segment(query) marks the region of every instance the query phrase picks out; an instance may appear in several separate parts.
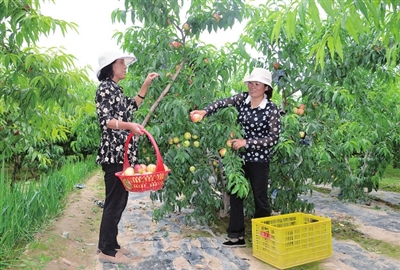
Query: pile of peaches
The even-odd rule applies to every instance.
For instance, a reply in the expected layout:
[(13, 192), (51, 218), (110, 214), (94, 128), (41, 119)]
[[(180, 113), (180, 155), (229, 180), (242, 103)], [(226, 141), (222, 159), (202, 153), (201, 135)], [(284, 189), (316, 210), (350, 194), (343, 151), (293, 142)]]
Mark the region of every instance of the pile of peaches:
[[(147, 164), (149, 165), (143, 164), (135, 164), (134, 167), (127, 167), (122, 174), (122, 175), (127, 176), (137, 175), (148, 174), (154, 173), (156, 169), (156, 165), (154, 164)], [(167, 171), (170, 169), (164, 164), (164, 170)]]

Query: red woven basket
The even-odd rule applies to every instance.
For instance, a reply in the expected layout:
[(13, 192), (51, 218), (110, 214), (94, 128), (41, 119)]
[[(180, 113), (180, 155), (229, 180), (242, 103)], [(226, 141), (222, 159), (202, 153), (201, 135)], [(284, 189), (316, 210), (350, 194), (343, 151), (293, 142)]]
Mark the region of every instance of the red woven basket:
[(128, 156), (127, 152), (130, 141), (134, 133), (130, 133), (126, 141), (125, 146), (124, 157), (123, 170), (115, 174), (121, 181), (127, 191), (134, 192), (155, 191), (161, 189), (163, 186), (168, 173), (171, 171), (169, 170), (165, 170), (163, 161), (157, 145), (152, 135), (146, 130), (142, 130), (147, 136), (152, 144), (156, 154), (156, 168), (154, 172), (149, 174), (137, 174), (128, 176), (122, 174), (130, 165), (128, 160)]

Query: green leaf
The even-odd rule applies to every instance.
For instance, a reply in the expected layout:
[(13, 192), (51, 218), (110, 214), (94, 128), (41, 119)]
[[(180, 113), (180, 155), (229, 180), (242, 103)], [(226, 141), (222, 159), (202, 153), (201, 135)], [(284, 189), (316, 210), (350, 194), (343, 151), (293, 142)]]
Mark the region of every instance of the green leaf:
[[(372, 13), (372, 18), (374, 21), (376, 27), (379, 27), (379, 23), (378, 8), (376, 5), (374, 5), (374, 1), (365, 1), (366, 6), (370, 13)], [(369, 18), (368, 15), (369, 14), (365, 15), (364, 13), (365, 18)], [(375, 2), (376, 3), (379, 5), (379, 2)]]
[(313, 1), (309, 1), (309, 14), (311, 18), (319, 29), (321, 26), (321, 21), (320, 19), (318, 7), (317, 7), (315, 2)]
[(306, 21), (306, 15), (307, 5), (308, 1), (306, 1), (302, 0), (299, 5), (298, 8), (298, 13), (300, 18), (301, 24), (303, 24), (304, 25)]
[(331, 58), (334, 59), (335, 52), (334, 41), (333, 37), (331, 36), (330, 35), (327, 39), (327, 43), (329, 50), (331, 54)]
[(357, 30), (355, 29), (353, 23), (354, 25), (352, 17), (347, 17), (347, 20), (345, 22), (346, 29), (357, 43), (359, 43), (358, 34)]
[(339, 36), (336, 38), (335, 45), (336, 51), (341, 59), (342, 60), (344, 59), (343, 50), (341, 40)]
[(354, 3), (354, 4), (357, 8), (363, 15), (367, 20), (369, 19), (368, 12), (366, 7), (364, 3), (364, 0), (355, 0)]
[(326, 14), (333, 17), (334, 16), (334, 12), (332, 8), (332, 5), (334, 0), (329, 1), (327, 0), (318, 0), (319, 5), (322, 7)]
[(279, 16), (276, 21), (271, 34), (271, 40), (275, 40), (274, 39), (277, 41), (280, 35), (281, 26), (283, 18), (282, 16)]
[(287, 13), (286, 22), (286, 31), (288, 35), (288, 37), (292, 38), (296, 38), (296, 20), (297, 12), (296, 10)]

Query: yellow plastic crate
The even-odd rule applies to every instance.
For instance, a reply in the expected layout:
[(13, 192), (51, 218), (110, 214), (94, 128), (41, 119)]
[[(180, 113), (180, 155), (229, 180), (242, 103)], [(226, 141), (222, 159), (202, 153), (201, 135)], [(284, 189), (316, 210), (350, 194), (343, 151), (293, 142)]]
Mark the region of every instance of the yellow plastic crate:
[(253, 256), (279, 269), (284, 269), (328, 258), (332, 256), (332, 242), (331, 219), (303, 213), (293, 213), (289, 214), (252, 219), (252, 236)]

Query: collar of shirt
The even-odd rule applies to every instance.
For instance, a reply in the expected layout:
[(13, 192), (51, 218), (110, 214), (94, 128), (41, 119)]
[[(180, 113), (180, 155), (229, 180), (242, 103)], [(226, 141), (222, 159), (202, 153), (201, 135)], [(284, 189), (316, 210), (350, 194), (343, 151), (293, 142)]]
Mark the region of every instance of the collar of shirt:
[[(266, 106), (268, 101), (267, 98), (266, 94), (264, 94), (264, 98), (261, 103), (260, 103), (258, 107), (262, 108), (260, 109), (265, 109)], [(246, 104), (249, 104), (251, 101), (251, 97), (249, 94), (245, 101)]]
[(124, 92), (122, 86), (121, 86), (110, 78), (106, 78), (105, 82), (106, 81), (107, 81), (113, 85), (116, 89), (119, 89), (122, 93)]

